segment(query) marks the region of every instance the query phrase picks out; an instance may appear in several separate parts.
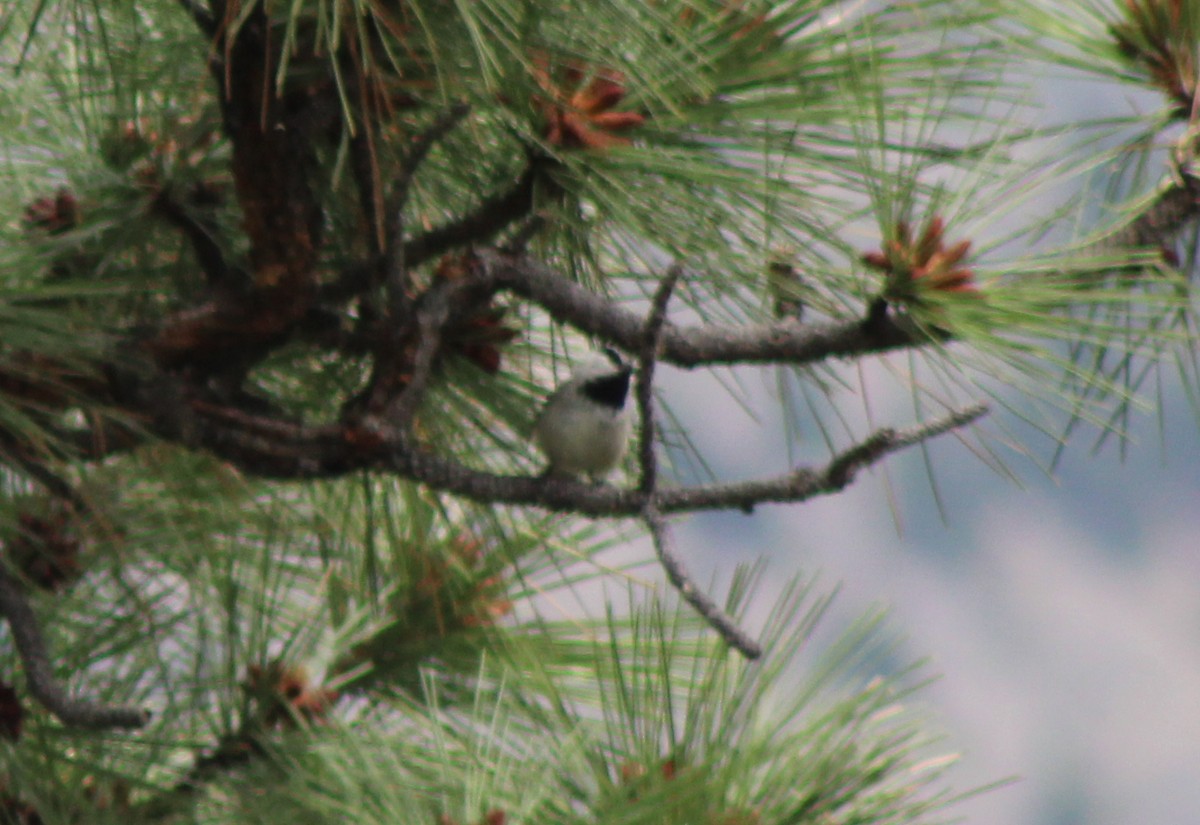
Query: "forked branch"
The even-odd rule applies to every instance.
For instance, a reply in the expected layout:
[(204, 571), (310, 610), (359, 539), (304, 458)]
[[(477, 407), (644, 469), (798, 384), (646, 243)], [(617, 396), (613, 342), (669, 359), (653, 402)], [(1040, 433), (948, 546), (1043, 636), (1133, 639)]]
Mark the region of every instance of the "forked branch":
[(637, 489), (643, 498), (640, 517), (650, 533), (657, 557), (667, 576), (668, 580), (686, 602), (731, 646), (753, 661), (761, 655), (761, 646), (739, 628), (735, 620), (719, 607), (692, 579), (675, 552), (668, 521), (658, 510), (657, 460), (654, 448), (656, 428), (653, 389), (654, 372), (666, 318), (667, 306), (675, 286), (684, 271), (677, 263), (669, 269), (656, 290), (644, 327), (642, 344), (638, 353), (639, 363), (635, 393), (641, 426), (639, 453), (640, 482)]

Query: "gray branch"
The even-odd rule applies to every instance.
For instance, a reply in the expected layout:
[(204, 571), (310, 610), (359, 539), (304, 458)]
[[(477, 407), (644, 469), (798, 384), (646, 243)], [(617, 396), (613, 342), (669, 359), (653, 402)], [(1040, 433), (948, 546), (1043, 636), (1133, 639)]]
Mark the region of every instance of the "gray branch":
[(94, 729), (125, 728), (140, 728), (148, 722), (150, 717), (148, 711), (135, 707), (105, 705), (70, 697), (64, 688), (54, 677), (46, 644), (36, 617), (19, 584), (7, 571), (0, 567), (0, 613), (8, 622), (16, 648), (24, 666), (29, 689), (34, 698), (66, 725)]
[(417, 312), (418, 348), (413, 360), (411, 377), (406, 387), (390, 405), (385, 415), (386, 420), (404, 429), (408, 429), (424, 394), (433, 370), (436, 357), (441, 347), (443, 330), (450, 316), (451, 308), (449, 294), (454, 286), (451, 282), (443, 280), (434, 284), (419, 305)]
[[(804, 324), (793, 318), (767, 324), (679, 326), (664, 323), (660, 359), (687, 368), (708, 364), (760, 364), (775, 363), (806, 364), (834, 358), (851, 358), (929, 343), (895, 323), (889, 314), (870, 323), (859, 320)], [(494, 250), (479, 250), (477, 254), (484, 270), (483, 277), (498, 287), (513, 291), (547, 310), (556, 320), (571, 325), (588, 334), (608, 340), (629, 352), (639, 352), (643, 340), (644, 318), (617, 305), (610, 300), (567, 279), (526, 255), (510, 255)]]
[(641, 345), (638, 349), (638, 367), (636, 379), (635, 393), (641, 426), (641, 432), (639, 444), (640, 490), (647, 495), (653, 495), (657, 482), (657, 464), (654, 447), (656, 425), (654, 408), (653, 387), (654, 372), (660, 349), (662, 333), (665, 327), (667, 306), (675, 286), (684, 271), (677, 263), (671, 267), (661, 281), (653, 297), (650, 312), (644, 323)]
[(761, 655), (761, 647), (737, 626), (736, 621), (722, 610), (705, 592), (694, 583), (675, 552), (667, 521), (658, 510), (658, 483), (657, 462), (654, 449), (655, 425), (653, 386), (654, 371), (666, 322), (667, 307), (674, 289), (684, 270), (677, 264), (671, 267), (659, 283), (651, 302), (651, 308), (643, 326), (641, 345), (638, 350), (638, 367), (635, 393), (642, 429), (639, 446), (640, 481), (637, 488), (642, 500), (640, 516), (650, 533), (657, 557), (671, 583), (684, 599), (726, 642), (752, 661)]
[(707, 595), (694, 584), (674, 553), (667, 522), (655, 508), (652, 500), (643, 508), (642, 517), (650, 532), (656, 554), (670, 582), (685, 600), (722, 638), (725, 642), (751, 660), (759, 658), (762, 653), (761, 646), (737, 626), (736, 622)]
[(860, 470), (895, 452), (972, 423), (989, 412), (985, 404), (977, 404), (951, 413), (933, 421), (902, 430), (887, 428), (878, 430), (863, 441), (837, 454), (821, 469), (799, 468), (780, 477), (730, 484), (716, 484), (666, 491), (659, 500), (664, 511), (702, 510), (737, 508), (749, 513), (760, 503), (793, 503), (842, 491), (852, 482)]
[[(890, 454), (971, 423), (987, 413), (986, 405), (975, 405), (905, 430), (883, 429), (838, 454), (821, 468), (800, 468), (772, 479), (660, 489), (655, 494), (656, 509), (663, 514), (728, 509), (751, 511), (757, 505), (767, 503), (797, 503), (842, 490), (851, 482), (859, 470)], [(640, 518), (646, 497), (640, 490), (590, 484), (564, 477), (507, 476), (479, 471), (396, 440), (382, 456), (383, 467), (437, 489), (484, 503), (537, 506), (548, 510), (575, 513), (587, 516)]]

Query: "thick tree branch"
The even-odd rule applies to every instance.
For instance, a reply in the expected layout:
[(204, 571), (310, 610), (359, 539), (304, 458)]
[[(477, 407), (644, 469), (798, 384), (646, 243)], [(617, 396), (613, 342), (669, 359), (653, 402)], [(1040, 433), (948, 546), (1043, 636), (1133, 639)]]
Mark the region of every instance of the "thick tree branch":
[(45, 641), (36, 617), (19, 584), (0, 565), (0, 613), (8, 622), (14, 642), (25, 669), (30, 692), (34, 698), (66, 725), (96, 729), (121, 728), (140, 728), (149, 721), (149, 713), (143, 709), (134, 707), (110, 706), (72, 698), (54, 677)]
[[(568, 478), (500, 475), (477, 470), (414, 445), (394, 433), (335, 426), (310, 427), (257, 418), (242, 412), (193, 402), (155, 411), (153, 427), (161, 436), (193, 448), (205, 449), (252, 475), (287, 480), (336, 477), (365, 468), (389, 471), (439, 490), (486, 503), (532, 506), (596, 517), (638, 517), (644, 497), (639, 491), (589, 484)], [(771, 479), (660, 489), (656, 495), (659, 512), (672, 513), (727, 509), (749, 510), (764, 503), (797, 503), (845, 488), (861, 468), (899, 450), (970, 423), (987, 413), (986, 406), (976, 405), (906, 430), (883, 429), (818, 468), (801, 468)]]
[[(804, 364), (833, 358), (858, 356), (914, 346), (924, 342), (886, 316), (876, 323), (866, 324), (859, 320), (823, 323), (800, 323), (792, 318), (774, 323), (736, 326), (709, 325), (685, 327), (664, 324), (661, 359), (686, 368), (704, 364), (773, 363)], [(493, 250), (481, 250), (478, 255), (485, 272), (494, 283), (536, 303), (561, 322), (567, 323), (586, 333), (608, 340), (628, 351), (637, 352), (642, 342), (643, 319), (638, 315), (565, 278), (528, 257), (507, 255)]]
[[(706, 363), (808, 363), (835, 357), (852, 357), (921, 343), (893, 323), (886, 313), (874, 313), (872, 320), (806, 325), (794, 320), (746, 327), (705, 325), (679, 328), (666, 320), (663, 308), (651, 317), (656, 354), (651, 358), (643, 350), (649, 340), (646, 320), (557, 275), (527, 257), (479, 249), (466, 273), (436, 281), (414, 305), (411, 351), (400, 380), (368, 393), (377, 403), (362, 408), (369, 416), (358, 423), (302, 426), (229, 403), (184, 375), (172, 375), (149, 363), (137, 374), (124, 372), (110, 381), (111, 399), (146, 421), (148, 430), (165, 439), (212, 452), (253, 475), (281, 479), (333, 477), (364, 468), (391, 471), (433, 487), (484, 502), (530, 505), (594, 516), (637, 517), (642, 507), (637, 492), (579, 485), (568, 479), (537, 479), (498, 476), (474, 470), (408, 443), (402, 422), (413, 414), (433, 370), (447, 323), (485, 301), (498, 289), (508, 289), (536, 301), (557, 317), (642, 356), (641, 379), (636, 392), (644, 413), (648, 410), (649, 380), (658, 357), (686, 367)], [(750, 509), (760, 503), (801, 501), (823, 491), (814, 471), (800, 470), (776, 479), (656, 491), (655, 506), (663, 513), (729, 508)], [(646, 465), (645, 452), (652, 452), (653, 422), (651, 413), (642, 447), (642, 468), (650, 466), (651, 483), (642, 482), (641, 491), (655, 487), (653, 465)], [(888, 431), (881, 444), (885, 452), (907, 444)], [(917, 431), (921, 439), (942, 432), (935, 429)], [(963, 423), (952, 417), (949, 427)]]
[[(268, 93), (273, 86), (280, 59), (279, 47), (270, 37), (271, 22), (263, 8), (255, 6), (236, 29), (219, 28), (218, 49), (225, 53), (224, 77), (216, 77), (227, 131), (232, 145), (231, 170), (248, 248), (247, 276), (251, 286), (244, 294), (217, 293), (211, 302), (178, 313), (145, 343), (163, 365), (229, 374), (237, 374), (284, 341), (312, 307), (316, 291), (315, 267), (322, 239), (324, 212), (311, 179), (318, 160), (308, 126), (316, 106), (315, 98), (299, 90), (280, 98)], [(199, 233), (192, 241), (201, 241), (200, 252), (205, 260), (217, 252)]]
[[(487, 503), (532, 506), (596, 517), (639, 517), (645, 497), (640, 490), (588, 484), (570, 478), (499, 475), (474, 469), (415, 444), (386, 422), (373, 421), (368, 425), (302, 425), (256, 414), (192, 396), (183, 379), (160, 375), (121, 398), (123, 404), (143, 412), (146, 429), (162, 438), (195, 449), (206, 450), (253, 476), (286, 480), (338, 477), (361, 469), (389, 471), (442, 491)], [(666, 513), (727, 509), (750, 510), (763, 503), (795, 503), (844, 488), (860, 468), (893, 452), (974, 421), (987, 411), (984, 406), (974, 406), (907, 430), (883, 430), (842, 453), (822, 469), (801, 468), (772, 479), (657, 490), (655, 498), (659, 512)]]
[[(796, 503), (844, 489), (860, 469), (906, 447), (974, 422), (988, 411), (985, 405), (976, 405), (906, 430), (883, 429), (839, 454), (821, 468), (801, 468), (772, 479), (734, 483), (721, 483), (692, 487), (660, 489), (655, 496), (658, 512), (670, 513), (736, 509), (748, 511), (763, 503)], [(438, 489), (486, 503), (527, 505), (597, 517), (639, 517), (644, 497), (640, 491), (584, 483), (571, 479), (496, 475), (478, 471), (418, 449), (393, 449), (388, 452), (383, 467)]]

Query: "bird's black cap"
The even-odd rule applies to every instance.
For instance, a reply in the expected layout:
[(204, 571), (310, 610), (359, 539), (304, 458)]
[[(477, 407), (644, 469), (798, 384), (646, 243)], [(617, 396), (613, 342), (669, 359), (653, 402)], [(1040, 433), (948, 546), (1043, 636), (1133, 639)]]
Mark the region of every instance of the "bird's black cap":
[(627, 366), (623, 366), (618, 372), (588, 380), (582, 385), (581, 390), (584, 396), (600, 405), (617, 410), (623, 409), (628, 395), (631, 377), (631, 372)]
[(606, 347), (601, 350), (612, 363), (616, 371), (610, 374), (600, 376), (590, 379), (582, 385), (581, 390), (584, 396), (598, 404), (616, 410), (624, 409), (629, 391), (632, 367), (624, 361), (616, 350), (610, 347)]

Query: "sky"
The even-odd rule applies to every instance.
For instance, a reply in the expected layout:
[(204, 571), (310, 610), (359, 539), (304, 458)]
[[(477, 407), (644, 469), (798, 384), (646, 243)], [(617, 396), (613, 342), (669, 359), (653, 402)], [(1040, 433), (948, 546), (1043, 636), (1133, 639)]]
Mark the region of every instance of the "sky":
[[(1079, 433), (1052, 473), (1011, 449), (1006, 456), (1016, 482), (985, 465), (954, 433), (928, 443), (942, 504), (939, 511), (919, 449), (911, 448), (862, 473), (845, 491), (796, 505), (763, 505), (750, 516), (738, 512), (689, 515), (677, 522), (675, 550), (697, 583), (718, 582), (709, 592), (720, 601), (735, 566), (766, 562), (763, 581), (744, 626), (761, 627), (778, 591), (795, 575), (818, 579), (817, 594), (839, 591), (817, 643), (828, 643), (840, 628), (881, 606), (887, 610), (886, 631), (901, 640), (887, 666), (926, 661), (922, 674), (936, 677), (908, 703), (943, 739), (929, 755), (960, 754), (947, 780), (957, 792), (1003, 782), (945, 812), (974, 825), (1122, 825), (1196, 825), (1200, 818), (1200, 535), (1200, 419), (1178, 386), (1166, 385), (1163, 421), (1148, 409), (1132, 418), (1124, 445), (1113, 439), (1094, 453), (1094, 431)], [(820, 466), (829, 456), (814, 427), (801, 423), (799, 444), (787, 445), (770, 368), (749, 370), (741, 403), (712, 375), (659, 365), (659, 390), (722, 480), (774, 475), (788, 468), (790, 460)], [(911, 424), (903, 393), (870, 393), (876, 426)], [(1016, 417), (997, 408), (978, 425), (985, 435), (1004, 436)], [(612, 564), (651, 557), (649, 543), (641, 539), (605, 557)], [(864, 372), (868, 386), (887, 386), (879, 367)], [(863, 405), (855, 392), (839, 398), (846, 411)], [(1033, 439), (1028, 444), (1045, 457), (1052, 445)], [(614, 591), (597, 583), (596, 601)], [(643, 567), (638, 579), (653, 579)]]
[[(1012, 454), (1020, 484), (989, 470), (954, 435), (941, 436), (931, 450), (943, 507), (939, 513), (919, 451), (908, 450), (836, 495), (797, 506), (761, 508), (751, 520), (737, 513), (702, 517), (680, 527), (680, 544), (702, 549), (688, 558), (700, 582), (716, 571), (766, 555), (769, 581), (800, 571), (841, 587), (834, 619), (848, 620), (879, 604), (889, 610), (889, 629), (902, 635), (901, 660), (927, 659), (937, 679), (917, 697), (933, 724), (946, 732), (945, 748), (962, 753), (950, 779), (959, 791), (1013, 777), (1012, 782), (964, 801), (947, 812), (975, 825), (1114, 825), (1137, 822), (1182, 825), (1200, 823), (1200, 448), (1200, 420), (1169, 368), (1163, 371), (1163, 419), (1147, 411), (1131, 420), (1126, 442), (1091, 451), (1093, 433), (1075, 439), (1052, 474)], [(723, 476), (740, 477), (779, 467), (787, 449), (776, 421), (750, 422), (740, 407), (697, 376), (667, 375), (663, 388), (676, 409), (696, 408), (692, 433)], [(1157, 108), (1161, 101), (1102, 84), (1048, 79), (1038, 90), (1048, 118), (1061, 121)], [(884, 391), (871, 398), (876, 424), (908, 424), (905, 396)], [(996, 411), (981, 426), (997, 433), (1015, 421)], [(754, 406), (768, 410), (773, 401), (764, 379)], [(823, 451), (809, 427), (810, 456)], [(1029, 442), (1044, 458), (1049, 444)]]
[[(942, 507), (934, 498), (920, 451), (912, 448), (864, 474), (844, 492), (799, 505), (759, 507), (753, 516), (734, 513), (696, 515), (681, 522), (676, 532), (678, 551), (698, 582), (727, 582), (733, 566), (766, 559), (762, 610), (771, 603), (770, 587), (795, 575), (818, 576), (823, 589), (840, 588), (829, 622), (844, 624), (882, 604), (888, 611), (888, 630), (901, 635), (897, 662), (925, 660), (936, 679), (915, 698), (918, 709), (944, 737), (944, 749), (962, 755), (948, 779), (959, 792), (1011, 779), (946, 811), (972, 825), (1110, 825), (1194, 825), (1200, 821), (1200, 551), (1200, 419), (1169, 365), (1161, 373), (1162, 417), (1148, 408), (1130, 419), (1123, 444), (1114, 438), (1094, 452), (1095, 430), (1078, 433), (1051, 473), (1043, 465), (1054, 444), (1035, 435), (1023, 441), (1040, 463), (999, 446), (1018, 481), (993, 471), (951, 433), (929, 446)], [(830, 454), (810, 421), (794, 422), (800, 437), (788, 444), (770, 370), (750, 370), (741, 404), (708, 375), (661, 367), (659, 388), (719, 478), (727, 480), (778, 474), (792, 461), (822, 462)], [(1055, 121), (1156, 109), (1159, 101), (1109, 86), (1049, 80), (1038, 91)], [(910, 396), (876, 363), (846, 368), (850, 385), (865, 377), (874, 427), (913, 424)], [(1022, 426), (1014, 415), (997, 409), (979, 426), (999, 443)], [(837, 399), (839, 411), (859, 412), (859, 437), (872, 429), (861, 420), (865, 399), (850, 390)], [(902, 356), (890, 357), (897, 372), (907, 368)], [(1061, 190), (1051, 201), (1077, 196)]]
[[(899, 660), (927, 659), (936, 680), (916, 698), (934, 726), (946, 734), (945, 748), (963, 755), (949, 777), (958, 791), (1016, 777), (1013, 782), (970, 799), (949, 811), (975, 825), (1114, 825), (1131, 822), (1195, 825), (1200, 810), (1200, 557), (1197, 553), (1200, 425), (1180, 392), (1167, 392), (1165, 427), (1149, 412), (1133, 421), (1124, 458), (1115, 443), (1092, 455), (1090, 439), (1078, 438), (1052, 476), (1030, 462), (1013, 461), (1020, 485), (988, 468), (952, 435), (941, 436), (931, 450), (946, 520), (936, 507), (919, 450), (895, 456), (841, 493), (795, 506), (761, 507), (753, 517), (728, 513), (696, 517), (680, 524), (679, 547), (699, 582), (765, 555), (768, 583), (802, 572), (841, 589), (831, 621), (848, 621), (881, 604), (889, 610), (888, 629), (902, 636)], [(708, 378), (675, 372), (664, 375), (663, 391), (692, 428), (720, 476), (733, 478), (779, 470), (787, 451), (778, 421), (751, 421), (743, 409)], [(878, 421), (905, 425), (900, 400), (873, 399)], [(769, 381), (746, 383), (758, 409), (771, 409)], [(994, 413), (983, 429), (1002, 430), (1004, 413)]]
[[(712, 593), (719, 600), (735, 566), (765, 560), (764, 588), (746, 624), (760, 623), (776, 589), (795, 575), (819, 576), (820, 590), (840, 589), (828, 623), (843, 625), (881, 605), (888, 610), (888, 630), (901, 636), (896, 662), (928, 661), (926, 672), (938, 677), (912, 700), (959, 762), (947, 777), (957, 791), (1005, 783), (958, 803), (945, 813), (973, 825), (1196, 825), (1200, 820), (1200, 430), (1200, 420), (1169, 364), (1161, 375), (1162, 418), (1147, 407), (1128, 422), (1124, 443), (1114, 438), (1093, 452), (1095, 430), (1078, 433), (1051, 473), (1043, 466), (1055, 445), (1035, 435), (1024, 442), (1040, 463), (1000, 446), (1017, 481), (991, 470), (954, 434), (941, 435), (929, 446), (942, 506), (935, 500), (919, 448), (890, 457), (841, 493), (797, 505), (759, 507), (751, 517), (738, 513), (698, 514), (682, 520), (675, 531), (677, 553), (698, 582), (718, 581)], [(821, 463), (830, 454), (810, 421), (794, 421), (799, 438), (789, 443), (769, 369), (747, 370), (739, 403), (711, 375), (659, 366), (658, 388), (720, 480), (771, 476), (789, 468), (789, 461)], [(1151, 95), (1078, 79), (1048, 80), (1037, 89), (1049, 122), (1153, 111), (1162, 103)], [(869, 405), (874, 426), (912, 425), (910, 396), (874, 362), (846, 367), (849, 385), (870, 385), (869, 403), (851, 390), (838, 397), (838, 411), (859, 413)], [(998, 408), (979, 425), (1000, 443), (1022, 426), (1015, 416)], [(1078, 190), (1061, 189), (1046, 200), (1053, 205), (1078, 196)], [(645, 558), (651, 551), (643, 541), (628, 558)], [(907, 368), (903, 355), (889, 357), (897, 372)], [(859, 420), (859, 437), (872, 428)], [(1022, 404), (1015, 390), (1006, 399)]]
[[(699, 514), (681, 521), (675, 533), (678, 553), (698, 583), (715, 580), (718, 601), (735, 565), (765, 560), (764, 590), (747, 623), (761, 622), (776, 587), (797, 574), (819, 577), (820, 590), (840, 589), (828, 622), (841, 626), (881, 605), (888, 610), (888, 630), (901, 636), (896, 662), (928, 661), (926, 672), (937, 677), (912, 700), (934, 730), (943, 733), (942, 751), (961, 754), (947, 779), (957, 791), (1004, 783), (960, 802), (944, 813), (974, 825), (1196, 825), (1200, 818), (1200, 412), (1191, 406), (1170, 364), (1152, 390), (1162, 398), (1162, 417), (1148, 407), (1129, 420), (1123, 443), (1114, 437), (1094, 451), (1095, 430), (1078, 433), (1051, 472), (1043, 466), (1055, 445), (1035, 435), (1023, 441), (1039, 462), (1000, 447), (1017, 481), (991, 470), (952, 433), (929, 445), (941, 503), (934, 499), (920, 449), (890, 457), (841, 493), (798, 505), (759, 507), (751, 517), (738, 513)], [(712, 375), (660, 366), (658, 388), (720, 480), (733, 480), (782, 473), (792, 461), (820, 463), (830, 454), (810, 421), (793, 422), (799, 438), (788, 443), (770, 370), (749, 370), (740, 383), (746, 397), (737, 402)], [(1048, 80), (1037, 89), (1049, 119), (1060, 122), (1155, 110), (1162, 102), (1147, 94), (1077, 79)], [(869, 403), (851, 390), (838, 398), (838, 410), (859, 412), (858, 436), (870, 431), (860, 413), (868, 405), (875, 427), (913, 424), (909, 393), (876, 362), (846, 367), (848, 384), (870, 386)], [(1015, 416), (998, 408), (979, 426), (1001, 443), (1022, 426)], [(1046, 200), (1054, 205), (1079, 194), (1064, 188)], [(907, 368), (903, 356), (890, 356), (895, 372)], [(1005, 397), (1021, 406), (1015, 390)]]

